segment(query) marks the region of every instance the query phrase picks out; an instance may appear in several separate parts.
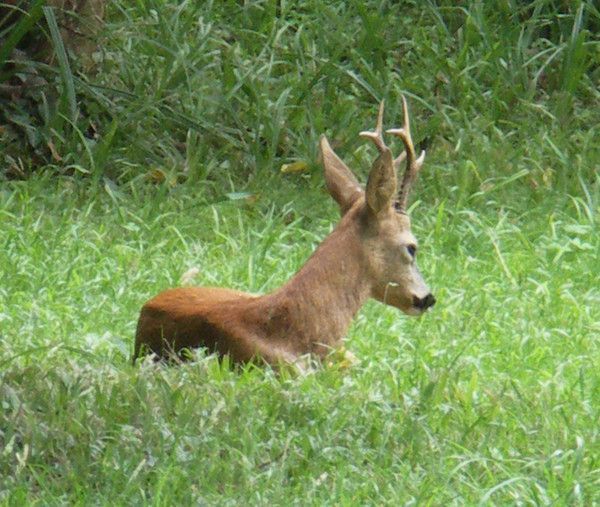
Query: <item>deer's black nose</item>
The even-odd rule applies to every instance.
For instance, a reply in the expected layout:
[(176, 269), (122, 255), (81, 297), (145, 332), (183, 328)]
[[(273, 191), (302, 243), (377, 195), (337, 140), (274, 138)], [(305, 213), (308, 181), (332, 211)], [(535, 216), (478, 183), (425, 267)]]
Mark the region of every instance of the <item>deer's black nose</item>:
[(429, 294), (423, 298), (419, 298), (415, 296), (413, 298), (413, 305), (417, 308), (423, 310), (425, 310), (430, 307), (434, 305), (436, 301), (434, 296), (431, 293)]

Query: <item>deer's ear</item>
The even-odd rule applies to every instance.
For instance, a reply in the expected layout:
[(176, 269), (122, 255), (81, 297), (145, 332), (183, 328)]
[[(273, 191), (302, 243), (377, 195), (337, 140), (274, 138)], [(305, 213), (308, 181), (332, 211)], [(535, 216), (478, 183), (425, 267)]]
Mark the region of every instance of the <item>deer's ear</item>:
[(395, 172), (391, 152), (388, 148), (385, 148), (373, 164), (370, 172), (366, 188), (366, 201), (369, 208), (372, 212), (376, 214), (386, 207), (390, 205), (392, 199), (396, 192), (397, 185)]
[(358, 181), (351, 171), (335, 153), (331, 147), (325, 135), (322, 135), (319, 144), (324, 167), (326, 185), (330, 194), (338, 204), (343, 214), (350, 208), (357, 198), (361, 196), (363, 191)]

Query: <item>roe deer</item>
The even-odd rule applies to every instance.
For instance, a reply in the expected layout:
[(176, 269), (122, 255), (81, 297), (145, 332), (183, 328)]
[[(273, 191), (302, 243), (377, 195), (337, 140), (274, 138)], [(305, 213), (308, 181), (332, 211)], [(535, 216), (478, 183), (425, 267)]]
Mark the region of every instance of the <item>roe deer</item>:
[[(272, 365), (293, 362), (307, 354), (321, 358), (340, 345), (353, 317), (369, 296), (411, 315), (419, 315), (436, 302), (416, 266), (417, 242), (412, 233), (407, 208), (410, 189), (424, 161), (424, 150), (417, 159), (410, 132), (408, 108), (403, 96), (403, 128), (388, 130), (390, 134), (400, 137), (406, 149), (396, 160), (382, 138), (383, 101), (380, 105), (375, 131), (359, 133), (374, 143), (380, 155), (373, 163), (364, 191), (350, 170), (334, 152), (325, 136), (320, 137), (320, 147), (327, 189), (340, 207), (342, 218), (338, 225), (320, 245), (306, 263), (285, 285), (271, 293), (259, 296), (224, 288), (178, 288), (166, 290), (147, 302), (142, 308), (137, 329), (133, 361), (142, 353), (151, 352), (160, 358), (180, 353), (187, 348), (205, 347), (211, 352), (230, 356), (233, 363), (242, 363), (258, 358)], [(397, 168), (405, 159), (406, 167), (397, 195)]]

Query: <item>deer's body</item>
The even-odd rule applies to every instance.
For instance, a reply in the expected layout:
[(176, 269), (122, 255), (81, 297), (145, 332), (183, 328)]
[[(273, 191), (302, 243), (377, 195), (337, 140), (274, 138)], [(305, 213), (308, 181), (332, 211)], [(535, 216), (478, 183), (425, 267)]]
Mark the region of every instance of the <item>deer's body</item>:
[(164, 347), (163, 337), (170, 336), (172, 351), (203, 346), (222, 355), (229, 354), (234, 362), (245, 362), (258, 355), (271, 363), (294, 360), (308, 352), (322, 357), (336, 347), (344, 336), (354, 315), (370, 295), (370, 288), (364, 282), (366, 278), (357, 257), (346, 255), (354, 247), (356, 222), (350, 214), (320, 246), (299, 272), (285, 285), (272, 293), (261, 296), (220, 288), (177, 288), (164, 291), (144, 305), (138, 326), (135, 356), (139, 354), (139, 347), (144, 344), (159, 357), (170, 350)]
[[(421, 278), (414, 262), (415, 240), (410, 231), (410, 220), (393, 198), (396, 187), (395, 167), (400, 159), (393, 161), (389, 150), (381, 140), (381, 110), (377, 132), (365, 134), (375, 139), (380, 155), (373, 166), (365, 193), (348, 169), (334, 153), (326, 139), (322, 137), (321, 146), (328, 189), (342, 209), (342, 220), (301, 269), (283, 286), (272, 293), (260, 296), (223, 288), (175, 288), (161, 293), (146, 303), (141, 311), (136, 336), (134, 360), (146, 350), (161, 357), (202, 346), (221, 355), (229, 355), (234, 363), (243, 363), (259, 357), (270, 364), (289, 363), (306, 354), (323, 357), (340, 344), (355, 314), (370, 296), (412, 314), (420, 314), (435, 301)], [(412, 145), (406, 142), (409, 165), (416, 162)]]

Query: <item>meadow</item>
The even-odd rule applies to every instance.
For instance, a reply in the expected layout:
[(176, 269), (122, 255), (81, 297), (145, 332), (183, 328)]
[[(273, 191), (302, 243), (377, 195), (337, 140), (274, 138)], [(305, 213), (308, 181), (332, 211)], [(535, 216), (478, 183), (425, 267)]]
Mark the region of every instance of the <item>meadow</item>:
[[(0, 181), (0, 505), (247, 505), (600, 505), (600, 236), (597, 229), (600, 204), (600, 14), (592, 2), (378, 2), (372, 1), (298, 2), (127, 2), (119, 0), (110, 5), (94, 71), (83, 72), (74, 59), (39, 68), (58, 95), (43, 91), (39, 116), (19, 120), (37, 154), (16, 163), (24, 178)], [(360, 310), (345, 344), (360, 360), (349, 368), (338, 362), (303, 376), (251, 366), (236, 370), (205, 354), (182, 366), (129, 363), (140, 305), (160, 290), (185, 283), (184, 274), (195, 268), (193, 283), (267, 293), (294, 274), (338, 220), (337, 206), (327, 194), (317, 156), (317, 137), (324, 131), (363, 183), (374, 152), (357, 135), (373, 124), (379, 100), (386, 99), (388, 125), (399, 117), (401, 94), (409, 99), (415, 139), (428, 155), (411, 206), (414, 233), (420, 241), (419, 266), (439, 302), (416, 320), (373, 301)], [(302, 171), (288, 173), (282, 166), (297, 162)]]

